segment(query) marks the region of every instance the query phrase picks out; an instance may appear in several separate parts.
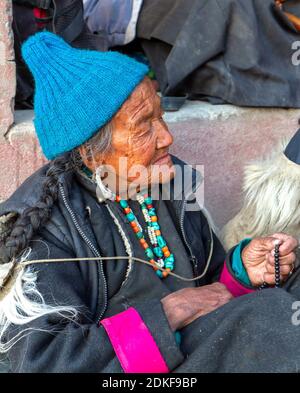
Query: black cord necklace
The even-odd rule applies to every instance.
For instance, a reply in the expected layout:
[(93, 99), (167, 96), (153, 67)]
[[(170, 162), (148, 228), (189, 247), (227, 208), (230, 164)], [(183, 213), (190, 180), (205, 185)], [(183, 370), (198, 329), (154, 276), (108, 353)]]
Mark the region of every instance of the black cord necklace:
[[(276, 288), (280, 288), (280, 267), (279, 248), (279, 244), (276, 244), (275, 247), (274, 251), (275, 267), (275, 286)], [(268, 288), (270, 286), (266, 283), (264, 283), (259, 287), (260, 291), (262, 289)]]

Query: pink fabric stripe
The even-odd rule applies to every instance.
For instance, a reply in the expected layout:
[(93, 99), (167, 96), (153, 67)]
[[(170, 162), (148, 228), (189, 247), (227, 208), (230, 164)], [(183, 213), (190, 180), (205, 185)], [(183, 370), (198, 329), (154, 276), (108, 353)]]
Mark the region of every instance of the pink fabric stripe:
[(101, 322), (109, 337), (112, 345), (123, 369), (125, 373), (168, 373), (169, 370), (149, 330), (136, 310), (132, 307), (125, 311), (103, 320)]
[(249, 289), (244, 286), (237, 281), (230, 273), (225, 262), (223, 269), (222, 274), (221, 272), (220, 282), (224, 284), (234, 297), (238, 297), (247, 294), (254, 292), (256, 290)]

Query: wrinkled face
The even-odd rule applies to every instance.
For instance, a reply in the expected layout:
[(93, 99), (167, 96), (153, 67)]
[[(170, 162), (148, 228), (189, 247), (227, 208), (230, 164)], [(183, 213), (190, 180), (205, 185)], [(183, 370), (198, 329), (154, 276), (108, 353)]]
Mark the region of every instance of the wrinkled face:
[(160, 105), (160, 99), (156, 92), (150, 79), (146, 77), (136, 88), (117, 113), (112, 120), (112, 151), (108, 153), (103, 157), (94, 157), (94, 163), (85, 163), (90, 169), (94, 171), (96, 166), (105, 164), (106, 168), (112, 167), (115, 171), (117, 178), (125, 180), (131, 185), (141, 183), (141, 187), (147, 186), (151, 183), (164, 183), (169, 181), (174, 175), (174, 170), (172, 161), (168, 152), (169, 146), (173, 143), (173, 138), (169, 131), (167, 126), (162, 118), (163, 112)]

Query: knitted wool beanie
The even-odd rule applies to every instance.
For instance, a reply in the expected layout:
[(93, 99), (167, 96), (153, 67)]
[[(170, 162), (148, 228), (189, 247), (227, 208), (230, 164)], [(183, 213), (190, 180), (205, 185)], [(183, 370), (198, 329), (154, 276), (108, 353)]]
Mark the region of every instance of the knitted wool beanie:
[(40, 32), (30, 37), (22, 46), (22, 55), (33, 75), (35, 82), (34, 111), (35, 115), (34, 123), (37, 134), (44, 153), (47, 158), (51, 159), (84, 143), (111, 119), (148, 72), (148, 67), (129, 57), (116, 52), (100, 52), (89, 50), (75, 49), (58, 36), (49, 32)]

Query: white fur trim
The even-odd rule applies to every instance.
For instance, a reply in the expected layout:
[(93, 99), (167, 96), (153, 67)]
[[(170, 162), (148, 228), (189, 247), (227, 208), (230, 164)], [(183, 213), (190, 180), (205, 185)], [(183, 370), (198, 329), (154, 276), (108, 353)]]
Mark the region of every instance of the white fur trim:
[(253, 237), (270, 235), (277, 232), (284, 232), (300, 239), (300, 166), (287, 159), (283, 152), (287, 142), (284, 140), (269, 158), (245, 166), (243, 191), (244, 195), (244, 201), (243, 206), (239, 213), (231, 220), (226, 225), (223, 229), (223, 238), (227, 249), (230, 248), (246, 237)]

